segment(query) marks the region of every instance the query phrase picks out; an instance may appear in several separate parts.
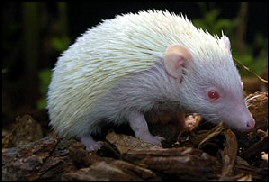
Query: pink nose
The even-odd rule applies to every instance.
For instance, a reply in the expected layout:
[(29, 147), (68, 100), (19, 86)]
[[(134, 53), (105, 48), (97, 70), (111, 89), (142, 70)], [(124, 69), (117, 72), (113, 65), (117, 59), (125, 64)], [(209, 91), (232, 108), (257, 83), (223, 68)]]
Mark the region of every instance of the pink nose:
[(247, 121), (247, 128), (250, 129), (254, 128), (255, 124), (255, 120), (253, 118)]

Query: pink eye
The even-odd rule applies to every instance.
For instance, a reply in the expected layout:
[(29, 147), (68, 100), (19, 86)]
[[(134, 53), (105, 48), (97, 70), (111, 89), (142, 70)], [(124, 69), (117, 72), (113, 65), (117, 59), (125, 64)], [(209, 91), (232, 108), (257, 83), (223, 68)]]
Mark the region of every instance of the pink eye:
[(219, 99), (220, 96), (218, 92), (214, 90), (212, 90), (208, 92), (208, 98), (212, 100), (216, 100)]

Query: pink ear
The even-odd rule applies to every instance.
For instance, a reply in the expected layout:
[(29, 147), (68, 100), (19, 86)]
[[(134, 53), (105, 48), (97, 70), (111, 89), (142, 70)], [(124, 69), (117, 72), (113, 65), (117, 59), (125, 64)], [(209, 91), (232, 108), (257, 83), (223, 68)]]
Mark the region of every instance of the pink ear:
[(177, 79), (180, 79), (182, 75), (182, 72), (184, 65), (185, 67), (188, 62), (188, 60), (192, 59), (192, 58), (187, 48), (183, 46), (179, 45), (174, 45), (176, 46), (171, 46), (167, 48), (165, 56), (164, 61), (165, 68), (169, 75)]

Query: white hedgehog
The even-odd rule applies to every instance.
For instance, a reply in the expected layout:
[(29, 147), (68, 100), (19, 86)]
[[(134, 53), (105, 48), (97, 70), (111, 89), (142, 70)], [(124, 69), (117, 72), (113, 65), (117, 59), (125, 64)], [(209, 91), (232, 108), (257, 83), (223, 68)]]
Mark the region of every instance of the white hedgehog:
[(229, 39), (224, 35), (220, 38), (209, 34), (201, 29), (194, 27), (190, 21), (182, 15), (178, 16), (167, 11), (149, 10), (151, 11), (141, 11), (136, 14), (131, 13), (119, 16), (114, 19), (105, 20), (97, 26), (90, 29), (78, 39), (69, 49), (65, 51), (56, 64), (48, 93), (48, 112), (51, 120), (50, 124), (60, 135), (68, 137), (80, 137), (83, 144), (85, 144), (88, 150), (95, 150), (100, 146), (91, 138), (92, 134), (100, 132), (102, 122), (112, 122), (116, 124), (127, 122), (134, 131), (136, 136), (150, 143), (161, 145), (161, 137), (151, 135), (144, 117), (144, 112), (158, 107), (163, 103), (176, 102), (180, 103), (180, 108), (199, 113), (210, 122), (218, 122), (222, 121), (233, 128), (242, 129), (253, 128), (255, 123), (245, 104), (243, 96), (243, 89), (240, 76), (234, 64), (231, 52)]

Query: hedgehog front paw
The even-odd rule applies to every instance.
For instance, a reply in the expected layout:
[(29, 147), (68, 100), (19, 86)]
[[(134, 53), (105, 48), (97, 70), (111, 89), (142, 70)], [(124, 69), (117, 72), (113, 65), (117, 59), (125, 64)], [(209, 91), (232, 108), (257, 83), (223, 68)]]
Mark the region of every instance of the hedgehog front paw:
[(88, 136), (85, 136), (81, 137), (81, 143), (86, 146), (86, 150), (90, 152), (92, 151), (96, 151), (99, 150), (102, 145), (102, 144), (93, 140), (92, 137)]
[(101, 147), (103, 145), (97, 142), (95, 144), (86, 146), (86, 150), (90, 152), (93, 151), (98, 151)]

